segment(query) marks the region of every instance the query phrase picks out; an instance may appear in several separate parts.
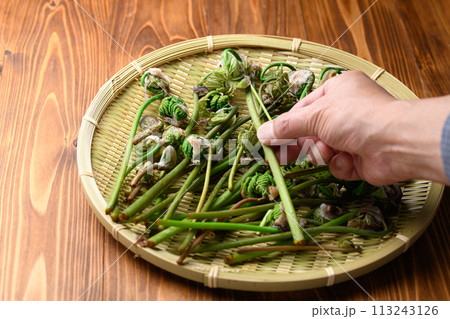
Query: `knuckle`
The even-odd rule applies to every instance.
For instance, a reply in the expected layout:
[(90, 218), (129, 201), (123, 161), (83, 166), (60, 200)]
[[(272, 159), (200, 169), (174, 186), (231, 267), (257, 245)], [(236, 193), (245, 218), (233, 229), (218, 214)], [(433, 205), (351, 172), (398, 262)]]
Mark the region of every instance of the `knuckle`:
[(289, 117), (288, 113), (285, 113), (280, 116), (275, 120), (274, 125), (274, 132), (276, 137), (281, 138), (287, 138), (292, 137), (288, 135), (291, 134), (292, 130), (290, 117)]
[(320, 106), (316, 106), (312, 107), (306, 115), (304, 119), (304, 123), (306, 127), (308, 132), (313, 135), (320, 137), (320, 132), (322, 131), (322, 127), (326, 120), (328, 112), (328, 103), (326, 99), (323, 99)]

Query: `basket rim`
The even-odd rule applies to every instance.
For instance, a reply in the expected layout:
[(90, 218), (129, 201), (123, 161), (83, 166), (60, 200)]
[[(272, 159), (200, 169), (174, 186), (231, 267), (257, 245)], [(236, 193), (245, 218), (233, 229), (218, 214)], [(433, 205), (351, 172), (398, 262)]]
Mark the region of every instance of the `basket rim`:
[[(444, 188), (442, 184), (432, 183), (424, 205), (418, 214), (398, 236), (388, 239), (382, 249), (345, 264), (343, 268), (337, 265), (303, 272), (265, 276), (260, 273), (246, 273), (243, 279), (242, 270), (236, 271), (229, 269), (212, 269), (217, 266), (199, 264), (191, 262), (180, 267), (176, 262), (177, 256), (163, 250), (144, 248), (134, 244), (138, 237), (135, 233), (112, 221), (109, 215), (103, 214), (107, 204), (96, 183), (91, 161), (91, 148), (94, 132), (103, 114), (118, 93), (145, 69), (163, 64), (190, 55), (210, 52), (230, 47), (257, 47), (280, 50), (290, 50), (292, 55), (299, 54), (313, 56), (320, 51), (319, 59), (341, 65), (349, 69), (355, 69), (349, 62), (355, 62), (367, 74), (379, 84), (390, 88), (395, 91), (397, 97), (408, 99), (416, 99), (415, 94), (397, 79), (381, 68), (355, 55), (314, 42), (286, 37), (241, 34), (239, 35), (227, 35), (211, 36), (184, 41), (161, 48), (143, 56), (124, 67), (105, 83), (94, 98), (85, 114), (79, 131), (77, 151), (77, 162), (83, 190), (97, 218), (113, 237), (142, 258), (163, 269), (185, 278), (203, 283), (208, 287), (256, 291), (283, 291), (305, 289), (331, 285), (350, 279), (346, 272), (355, 278), (378, 268), (397, 257), (419, 238), (429, 225), (437, 210)], [(126, 80), (127, 75), (132, 80)]]

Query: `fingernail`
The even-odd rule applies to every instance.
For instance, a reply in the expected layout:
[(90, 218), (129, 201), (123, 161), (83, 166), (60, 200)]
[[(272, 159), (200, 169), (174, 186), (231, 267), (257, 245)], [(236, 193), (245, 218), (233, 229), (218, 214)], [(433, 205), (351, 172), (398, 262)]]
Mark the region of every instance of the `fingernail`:
[(265, 123), (261, 126), (257, 132), (257, 136), (261, 143), (267, 145), (273, 146), (286, 145), (296, 145), (298, 140), (294, 139), (290, 139), (276, 138), (275, 135), (274, 130), (274, 126), (272, 121), (270, 121)]
[(271, 121), (269, 121), (260, 126), (260, 127), (257, 132), (257, 136), (261, 143), (264, 144), (269, 145), (271, 140), (275, 138), (275, 136), (273, 126), (273, 122)]

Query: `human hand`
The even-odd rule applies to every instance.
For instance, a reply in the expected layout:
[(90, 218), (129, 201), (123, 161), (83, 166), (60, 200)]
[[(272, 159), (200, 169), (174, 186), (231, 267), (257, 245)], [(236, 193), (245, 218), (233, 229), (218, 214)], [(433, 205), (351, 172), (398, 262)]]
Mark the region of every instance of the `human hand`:
[[(275, 119), (262, 125), (258, 131), (258, 137), (263, 144), (274, 146), (286, 144), (290, 139), (296, 139), (297, 145), (287, 147), (289, 160), (295, 159), (307, 137), (313, 137), (318, 150), (324, 161), (329, 164), (330, 170), (335, 177), (348, 180), (365, 180), (374, 185), (385, 185), (415, 177), (420, 177), (420, 172), (413, 173), (420, 167), (425, 165), (419, 161), (425, 161), (427, 156), (439, 156), (440, 133), (446, 117), (441, 114), (429, 120), (428, 126), (434, 125), (436, 129), (430, 129), (427, 139), (423, 139), (423, 130), (417, 130), (420, 120), (427, 117), (422, 108), (413, 107), (415, 102), (397, 100), (363, 73), (359, 71), (348, 71), (329, 80), (299, 102), (288, 112), (281, 115)], [(414, 142), (421, 140), (428, 150), (418, 150)], [(443, 172), (442, 163), (433, 162), (435, 171)], [(448, 114), (448, 109), (441, 112)], [(422, 174), (427, 171), (424, 166)]]

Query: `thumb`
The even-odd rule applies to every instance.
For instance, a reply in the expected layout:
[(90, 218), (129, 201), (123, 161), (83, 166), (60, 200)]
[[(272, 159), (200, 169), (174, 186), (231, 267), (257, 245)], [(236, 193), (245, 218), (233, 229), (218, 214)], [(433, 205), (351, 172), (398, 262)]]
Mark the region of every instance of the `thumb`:
[(271, 121), (266, 122), (258, 129), (257, 134), (258, 138), (262, 144), (269, 145), (282, 145), (289, 144), (298, 138), (308, 136), (317, 136), (316, 128), (317, 124), (318, 114), (320, 107), (311, 105), (309, 106), (296, 109), (283, 114)]
[(269, 145), (280, 145), (289, 144), (296, 138), (308, 136), (316, 136), (315, 127), (309, 123), (314, 123), (317, 116), (318, 106), (313, 104), (325, 95), (333, 79), (335, 78), (329, 80), (323, 85), (315, 90), (300, 101), (288, 112), (283, 114), (271, 121), (264, 123), (259, 129), (257, 133), (258, 138), (262, 144)]

